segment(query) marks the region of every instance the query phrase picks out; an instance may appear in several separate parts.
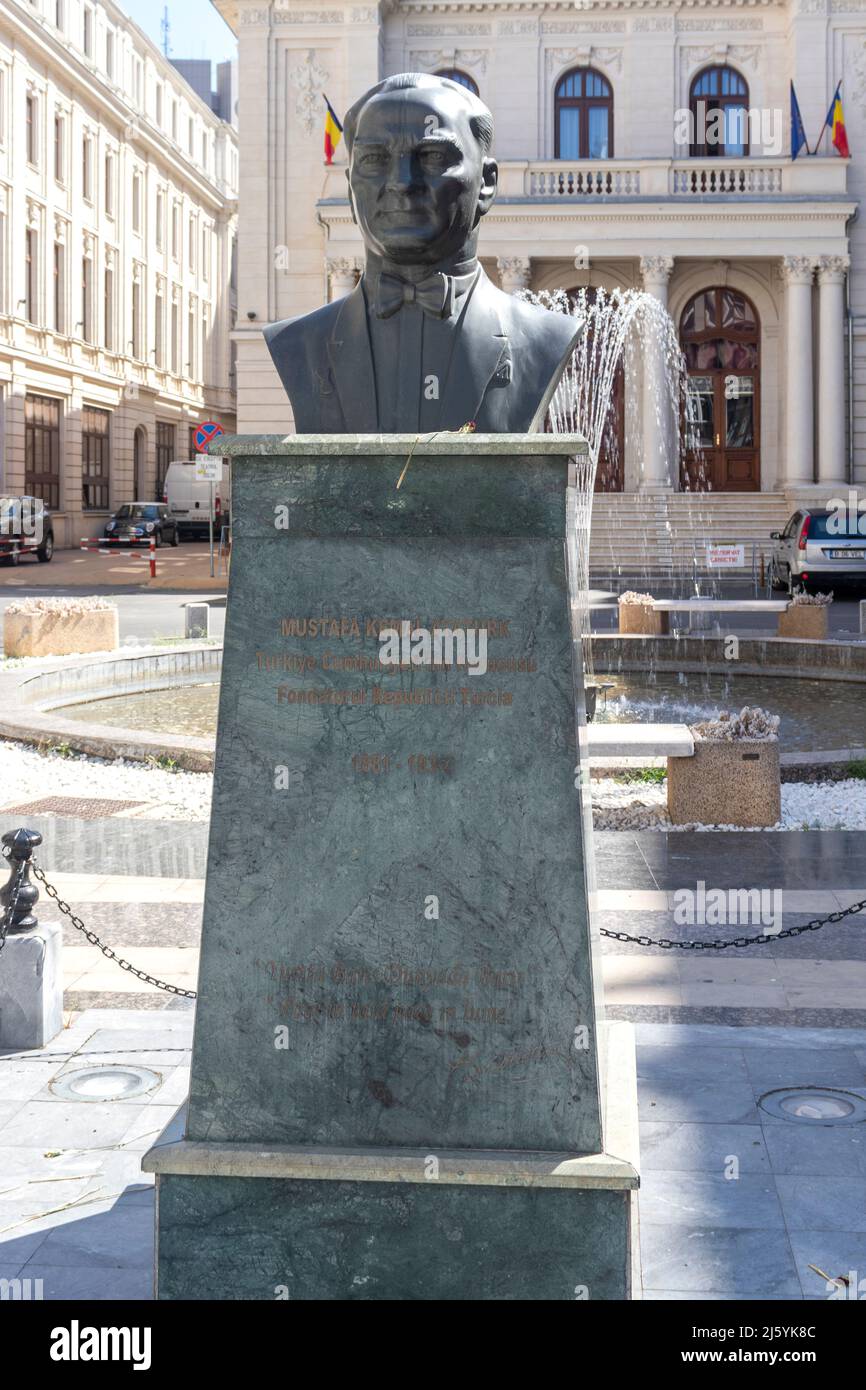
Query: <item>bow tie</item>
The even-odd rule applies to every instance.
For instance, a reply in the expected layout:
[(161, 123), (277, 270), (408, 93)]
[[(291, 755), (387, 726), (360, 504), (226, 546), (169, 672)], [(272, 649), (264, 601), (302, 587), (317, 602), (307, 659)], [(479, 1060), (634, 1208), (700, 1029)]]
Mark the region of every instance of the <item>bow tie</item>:
[(375, 309), (378, 317), (385, 319), (394, 315), (406, 304), (416, 303), (426, 315), (439, 319), (444, 318), (450, 310), (452, 293), (451, 278), (440, 272), (435, 272), (417, 284), (405, 281), (384, 271), (379, 277), (377, 298)]
[(434, 272), (419, 283), (411, 283), (387, 272), (379, 274), (375, 311), (378, 317), (384, 319), (392, 317), (406, 304), (417, 304), (425, 314), (437, 319), (444, 319), (451, 315), (459, 298), (468, 291), (475, 279), (475, 273), (462, 276), (450, 276), (440, 272)]

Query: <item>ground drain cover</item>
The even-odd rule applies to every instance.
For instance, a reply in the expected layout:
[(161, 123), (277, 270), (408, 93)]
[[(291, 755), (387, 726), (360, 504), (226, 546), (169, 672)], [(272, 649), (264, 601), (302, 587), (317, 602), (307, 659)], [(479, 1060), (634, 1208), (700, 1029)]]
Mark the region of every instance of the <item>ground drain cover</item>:
[(96, 1102), (115, 1101), (125, 1101), (147, 1093), (160, 1084), (163, 1078), (157, 1073), (145, 1068), (130, 1066), (92, 1066), (55, 1078), (49, 1085), (54, 1094), (71, 1100)]
[(88, 820), (95, 820), (116, 815), (120, 812), (147, 804), (140, 801), (111, 800), (98, 798), (49, 797), (33, 802), (3, 808), (2, 814), (44, 814), (51, 813)]
[(866, 1099), (852, 1092), (829, 1088), (808, 1087), (774, 1090), (761, 1097), (759, 1105), (765, 1112), (778, 1118), (798, 1123), (818, 1125), (848, 1125), (866, 1121)]

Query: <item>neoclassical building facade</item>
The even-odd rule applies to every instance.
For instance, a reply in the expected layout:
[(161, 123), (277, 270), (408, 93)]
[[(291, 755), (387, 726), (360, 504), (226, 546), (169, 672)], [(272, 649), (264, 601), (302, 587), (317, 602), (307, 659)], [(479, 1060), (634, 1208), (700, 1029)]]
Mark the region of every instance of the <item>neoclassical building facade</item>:
[(169, 461), (190, 458), (190, 430), (207, 417), (235, 427), (233, 320), (238, 161), (236, 131), (213, 113), (144, 34), (112, 0), (0, 0), (0, 495), (31, 493), (42, 497), (55, 513), (57, 543), (75, 545), (83, 535), (99, 535), (107, 512), (126, 500), (159, 498)]
[[(376, 80), (404, 69), (446, 73), (474, 87), (495, 114), (500, 194), (482, 226), (480, 251), (488, 272), (507, 290), (643, 288), (668, 306), (688, 360), (694, 413), (701, 423), (701, 462), (673, 457), (665, 430), (652, 427), (646, 385), (663, 367), (645, 351), (636, 409), (622, 412), (618, 456), (599, 479), (599, 489), (637, 497), (703, 491), (719, 501), (741, 499), (741, 514), (778, 522), (799, 494), (835, 496), (850, 481), (866, 485), (866, 224), (857, 216), (866, 170), (866, 0), (741, 0), (726, 4), (648, 0), (525, 0), (386, 0), (366, 5), (347, 0), (213, 0), (239, 37), (241, 142), (238, 415), (242, 431), (284, 431), (292, 418), (261, 337), (263, 324), (308, 310), (351, 289), (361, 266), (361, 245), (346, 199), (344, 150), (328, 168), (322, 154), (323, 93), (339, 113)], [(818, 154), (790, 158), (789, 84), (793, 80), (812, 147), (840, 79), (852, 158), (841, 158), (824, 134)]]

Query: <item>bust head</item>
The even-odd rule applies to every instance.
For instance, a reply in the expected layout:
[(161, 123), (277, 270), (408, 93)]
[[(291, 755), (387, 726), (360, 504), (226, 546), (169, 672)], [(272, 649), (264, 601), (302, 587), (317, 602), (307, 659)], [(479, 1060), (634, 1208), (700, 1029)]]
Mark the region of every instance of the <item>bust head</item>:
[(476, 253), (478, 225), (495, 198), (498, 170), (492, 155), (493, 121), (489, 111), (474, 93), (452, 81), (427, 74), (402, 74), (390, 78), (371, 89), (351, 107), (344, 121), (344, 137), (349, 159), (347, 174), (353, 213), (369, 253), (402, 267), (443, 268), (471, 259)]

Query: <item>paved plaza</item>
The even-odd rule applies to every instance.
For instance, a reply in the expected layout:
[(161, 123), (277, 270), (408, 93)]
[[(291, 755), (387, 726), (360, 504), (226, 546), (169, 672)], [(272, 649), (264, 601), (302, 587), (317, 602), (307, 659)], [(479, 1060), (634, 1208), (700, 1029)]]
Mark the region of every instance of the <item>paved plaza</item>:
[[(798, 1125), (769, 1115), (757, 1101), (780, 1086), (835, 1086), (866, 1100), (866, 932), (862, 918), (750, 950), (698, 955), (604, 940), (604, 976), (609, 1014), (636, 1023), (642, 1164), (640, 1228), (645, 1299), (824, 1299), (846, 1288), (826, 1281), (866, 1273), (866, 1145), (861, 1126)], [(64, 964), (70, 1025), (43, 1053), (0, 1057), (0, 1277), (42, 1279), (45, 1298), (149, 1298), (153, 1271), (153, 1181), (138, 1164), (186, 1094), (194, 1005), (161, 993), (120, 970), (64, 922)], [(40, 861), (64, 897), (107, 945), (153, 975), (195, 989), (208, 827), (194, 824), (36, 817), (31, 822), (46, 837)], [(597, 835), (600, 925), (608, 930), (694, 941), (740, 935), (738, 927), (683, 927), (672, 920), (675, 886), (707, 878), (717, 885), (784, 888), (784, 927), (796, 925), (866, 896), (866, 880), (855, 834), (805, 833), (796, 836), (605, 834)], [(66, 1076), (96, 1063), (138, 1065), (155, 1074), (149, 1092), (133, 1102), (69, 1100), (51, 1089)], [(55, 919), (53, 906), (42, 903), (43, 919)]]

